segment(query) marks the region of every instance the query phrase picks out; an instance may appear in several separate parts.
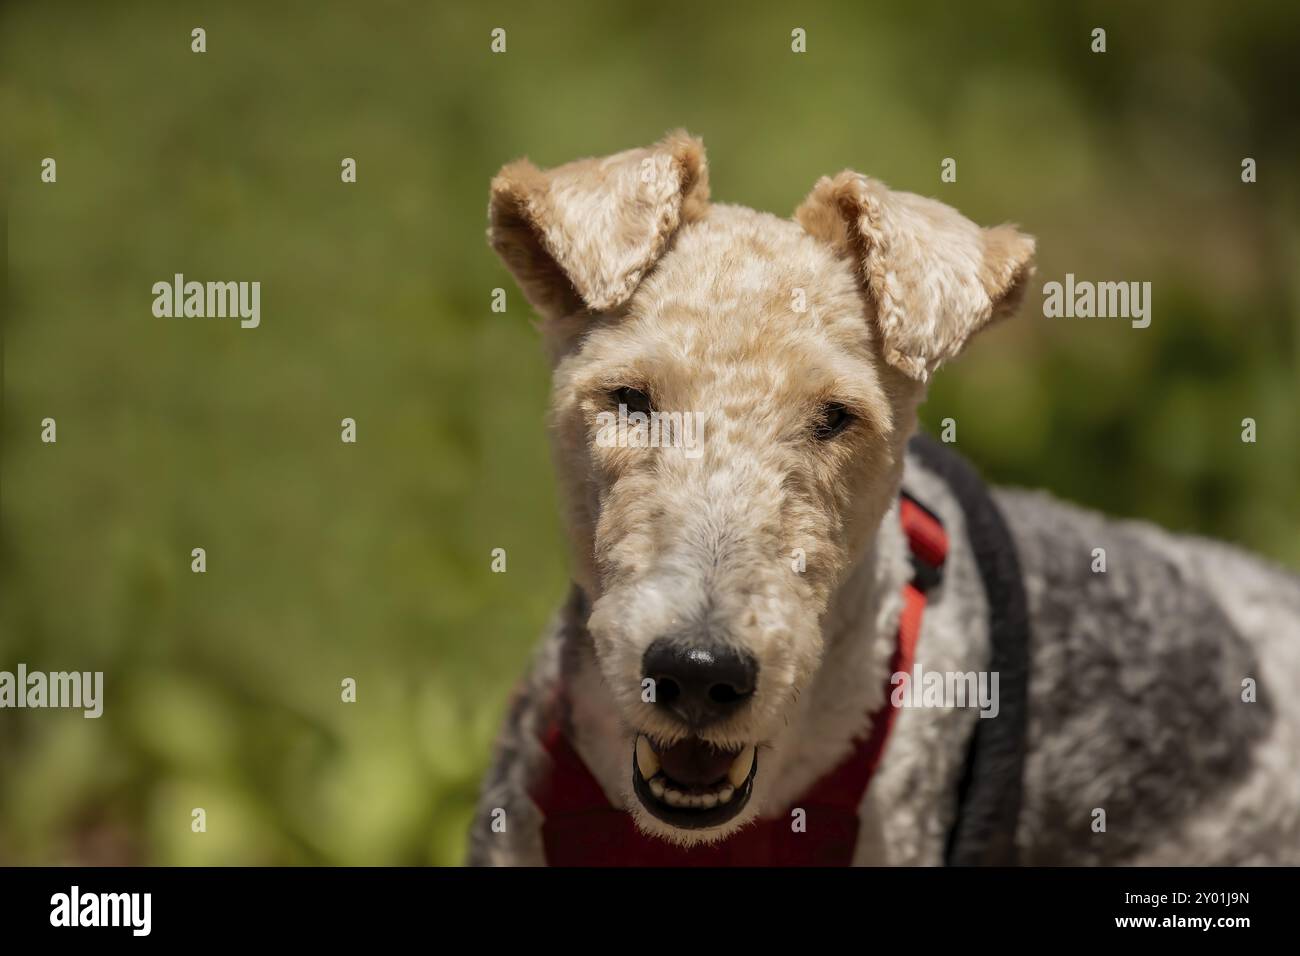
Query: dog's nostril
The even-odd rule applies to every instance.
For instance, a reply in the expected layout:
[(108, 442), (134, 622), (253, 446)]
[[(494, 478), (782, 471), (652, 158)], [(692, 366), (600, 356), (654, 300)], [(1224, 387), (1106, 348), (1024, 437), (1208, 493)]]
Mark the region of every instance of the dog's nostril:
[(709, 697), (715, 702), (721, 704), (733, 704), (748, 696), (748, 691), (740, 691), (728, 684), (714, 684), (709, 690)]
[(677, 699), (680, 694), (680, 689), (676, 682), (669, 678), (664, 677), (656, 678), (655, 685), (655, 692), (656, 700), (665, 703), (670, 703)]

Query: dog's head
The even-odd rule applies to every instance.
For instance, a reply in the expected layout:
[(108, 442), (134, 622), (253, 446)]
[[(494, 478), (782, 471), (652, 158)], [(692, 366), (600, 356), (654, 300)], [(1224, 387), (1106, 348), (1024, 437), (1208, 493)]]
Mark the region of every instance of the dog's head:
[(982, 327), (1015, 307), (1032, 270), (1033, 240), (1008, 226), (984, 230), (941, 203), (898, 191), (852, 171), (819, 181), (792, 220), (709, 202), (705, 157), (700, 142), (678, 132), (657, 145), (542, 171), (523, 160), (505, 167), (492, 183), (489, 239), (539, 313), (554, 364), (552, 422), (575, 547), (575, 576), (591, 601), (590, 629), (598, 665), (627, 725), (629, 803), (641, 828), (683, 844), (723, 838), (755, 815), (765, 786), (755, 750), (770, 746), (823, 659), (822, 619), (835, 587), (872, 539), (898, 489), (905, 446), (928, 375)]

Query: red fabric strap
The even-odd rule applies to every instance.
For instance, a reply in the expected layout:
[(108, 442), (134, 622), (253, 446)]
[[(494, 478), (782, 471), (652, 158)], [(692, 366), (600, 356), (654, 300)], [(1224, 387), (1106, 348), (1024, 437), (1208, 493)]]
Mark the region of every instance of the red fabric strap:
[[(543, 731), (542, 741), (552, 763), (532, 791), (532, 798), (543, 815), (542, 838), (548, 866), (843, 866), (851, 863), (859, 828), (857, 810), (884, 753), (898, 711), (889, 700), (893, 686), (887, 676), (885, 704), (872, 714), (866, 735), (856, 740), (853, 751), (780, 816), (759, 819), (721, 843), (685, 849), (639, 832), (629, 813), (612, 805), (556, 720)], [(900, 499), (900, 520), (913, 557), (938, 572), (947, 556), (948, 538), (940, 520), (906, 494)], [(903, 587), (903, 604), (889, 674), (912, 671), (927, 596), (914, 580)], [(791, 811), (797, 807), (806, 812), (806, 832), (791, 830)]]

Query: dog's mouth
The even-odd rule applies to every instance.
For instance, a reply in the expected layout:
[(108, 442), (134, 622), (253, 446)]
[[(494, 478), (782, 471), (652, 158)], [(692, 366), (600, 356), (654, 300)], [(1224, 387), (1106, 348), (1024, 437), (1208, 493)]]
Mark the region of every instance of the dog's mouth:
[(756, 748), (751, 744), (734, 750), (721, 750), (696, 737), (687, 737), (671, 745), (658, 747), (646, 736), (638, 734), (633, 752), (633, 781), (635, 793), (646, 810), (660, 821), (681, 829), (700, 829), (721, 826), (737, 816), (749, 800), (757, 770)]

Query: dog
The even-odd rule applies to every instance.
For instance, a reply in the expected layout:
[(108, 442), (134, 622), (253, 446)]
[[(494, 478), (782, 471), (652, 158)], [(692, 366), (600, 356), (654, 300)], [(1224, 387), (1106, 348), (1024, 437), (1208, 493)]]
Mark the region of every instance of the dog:
[[(573, 587), (511, 703), (473, 822), (468, 862), (479, 865), (900, 864), (1239, 864), (1300, 862), (1300, 578), (1235, 549), (1137, 522), (1112, 521), (1029, 491), (990, 489), (946, 446), (914, 435), (929, 376), (984, 327), (1016, 310), (1033, 276), (1035, 240), (1010, 224), (983, 229), (949, 207), (848, 170), (817, 182), (791, 219), (711, 201), (703, 144), (680, 130), (651, 146), (542, 171), (524, 159), (505, 166), (491, 183), (488, 239), (537, 314), (554, 373), (550, 421), (572, 545)], [(701, 423), (694, 453), (679, 440), (691, 415)]]

